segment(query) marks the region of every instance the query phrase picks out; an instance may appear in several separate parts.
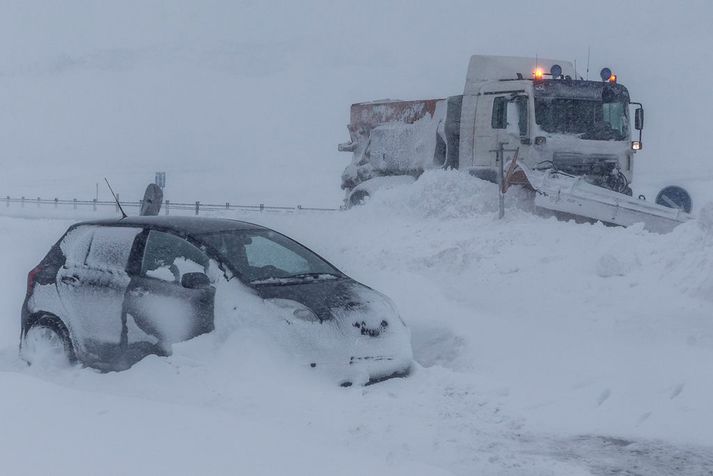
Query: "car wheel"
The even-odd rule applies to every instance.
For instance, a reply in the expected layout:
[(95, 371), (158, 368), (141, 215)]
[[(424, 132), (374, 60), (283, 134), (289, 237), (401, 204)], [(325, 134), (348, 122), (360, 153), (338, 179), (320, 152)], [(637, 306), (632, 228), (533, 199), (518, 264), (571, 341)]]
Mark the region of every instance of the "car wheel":
[(67, 367), (74, 363), (76, 359), (68, 333), (65, 327), (53, 319), (44, 317), (34, 323), (27, 331), (21, 343), (20, 357), (32, 366), (47, 367)]

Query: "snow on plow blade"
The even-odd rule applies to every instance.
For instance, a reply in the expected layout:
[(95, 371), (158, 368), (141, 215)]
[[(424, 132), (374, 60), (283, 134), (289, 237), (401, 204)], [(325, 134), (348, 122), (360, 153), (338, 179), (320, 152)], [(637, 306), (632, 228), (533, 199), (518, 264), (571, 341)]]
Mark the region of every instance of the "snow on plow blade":
[(530, 183), (538, 193), (535, 199), (535, 205), (542, 208), (601, 221), (605, 223), (626, 226), (643, 223), (646, 230), (661, 233), (669, 232), (678, 225), (690, 219), (690, 215), (679, 209), (666, 207), (590, 184), (581, 178), (551, 171), (543, 172), (534, 171), (519, 163)]

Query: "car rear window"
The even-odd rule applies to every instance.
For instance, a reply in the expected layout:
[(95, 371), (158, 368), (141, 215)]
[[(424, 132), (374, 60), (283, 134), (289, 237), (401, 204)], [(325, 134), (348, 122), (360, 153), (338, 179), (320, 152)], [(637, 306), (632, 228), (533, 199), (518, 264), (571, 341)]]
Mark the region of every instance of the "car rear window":
[(71, 266), (84, 265), (96, 226), (80, 226), (69, 230), (60, 243), (60, 248), (66, 259), (66, 265)]
[(93, 237), (86, 260), (86, 264), (93, 267), (108, 268), (122, 270), (126, 268), (134, 241), (138, 233), (142, 232), (141, 228), (123, 227), (97, 227), (94, 231)]

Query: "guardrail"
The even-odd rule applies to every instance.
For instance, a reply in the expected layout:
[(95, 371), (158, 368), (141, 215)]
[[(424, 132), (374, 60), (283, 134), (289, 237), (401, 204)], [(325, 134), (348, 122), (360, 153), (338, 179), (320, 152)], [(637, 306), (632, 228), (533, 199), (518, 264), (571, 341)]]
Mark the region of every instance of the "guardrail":
[[(306, 211), (340, 211), (341, 208), (305, 207), (300, 205), (294, 206), (276, 206), (266, 205), (262, 203), (254, 205), (232, 204), (228, 202), (222, 204), (195, 202), (172, 202), (168, 200), (163, 200), (161, 210), (162, 214), (168, 215), (173, 211), (189, 211), (198, 216), (201, 212), (238, 210), (249, 211), (281, 211), (285, 212)], [(116, 202), (95, 199), (91, 200), (63, 199), (56, 198), (52, 199), (34, 198), (6, 196), (0, 199), (0, 203), (4, 202), (7, 208), (14, 204), (18, 204), (22, 207), (35, 207), (40, 208), (44, 205), (49, 205), (55, 208), (71, 206), (75, 210), (81, 208), (86, 209), (90, 206), (94, 212), (100, 207), (113, 207), (119, 212)], [(142, 207), (142, 201), (120, 201), (123, 208), (138, 208)]]

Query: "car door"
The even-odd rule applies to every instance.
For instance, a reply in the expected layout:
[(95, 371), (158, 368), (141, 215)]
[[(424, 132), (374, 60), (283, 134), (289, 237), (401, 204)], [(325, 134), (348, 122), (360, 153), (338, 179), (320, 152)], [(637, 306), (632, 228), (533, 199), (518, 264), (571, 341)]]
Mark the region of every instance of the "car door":
[(81, 226), (69, 233), (61, 245), (67, 258), (65, 264), (58, 273), (57, 284), (59, 294), (67, 313), (67, 322), (78, 339), (86, 355), (86, 360), (97, 363), (108, 363), (119, 355), (122, 336), (122, 322), (124, 297), (130, 281), (126, 268), (134, 242), (141, 229), (129, 227), (99, 226)]
[(148, 344), (157, 346), (165, 352), (169, 352), (170, 344), (186, 340), (214, 329), (214, 311), (215, 289), (209, 282), (206, 273), (209, 262), (208, 256), (201, 250), (182, 237), (164, 231), (148, 230), (144, 236), (145, 241), (140, 266), (133, 272), (126, 296), (126, 343), (129, 348)]

